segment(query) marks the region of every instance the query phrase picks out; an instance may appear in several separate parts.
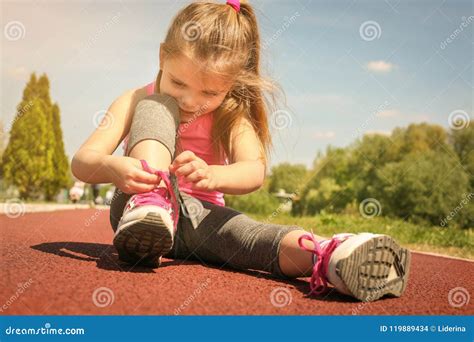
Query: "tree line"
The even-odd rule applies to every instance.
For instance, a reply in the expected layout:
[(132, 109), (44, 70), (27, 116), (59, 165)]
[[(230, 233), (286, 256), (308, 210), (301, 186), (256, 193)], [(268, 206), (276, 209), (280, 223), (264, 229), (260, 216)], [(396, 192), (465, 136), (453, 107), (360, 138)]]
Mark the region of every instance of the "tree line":
[(270, 215), (280, 203), (272, 194), (281, 189), (292, 195), (292, 215), (315, 215), (323, 211), (335, 213), (360, 211), (363, 203), (369, 201), (373, 207), (369, 210), (378, 210), (377, 214), (396, 217), (413, 221), (422, 221), (441, 226), (456, 225), (463, 227), (474, 227), (474, 125), (448, 131), (441, 126), (422, 123), (394, 129), (390, 135), (365, 135), (346, 147), (329, 147), (315, 158), (312, 168), (308, 169), (303, 165), (284, 163), (273, 167), (266, 186), (258, 192), (245, 198), (226, 196), (227, 203), (239, 209)]

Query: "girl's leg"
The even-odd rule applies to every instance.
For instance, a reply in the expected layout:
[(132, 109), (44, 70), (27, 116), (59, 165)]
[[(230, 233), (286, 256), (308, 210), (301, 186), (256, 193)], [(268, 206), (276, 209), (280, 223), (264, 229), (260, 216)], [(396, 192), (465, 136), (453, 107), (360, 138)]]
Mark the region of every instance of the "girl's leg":
[[(285, 235), (281, 241), (279, 255), (279, 263), (282, 273), (289, 277), (306, 277), (311, 276), (313, 269), (313, 253), (303, 250), (298, 243), (300, 236), (308, 234), (308, 232), (300, 230), (295, 231), (292, 231)], [(314, 234), (315, 240), (319, 242), (327, 239)], [(310, 241), (303, 240), (304, 245), (308, 248), (312, 248)]]
[[(171, 251), (173, 246), (175, 232), (178, 222), (176, 215), (179, 211), (177, 183), (175, 177), (167, 173), (170, 164), (175, 151), (175, 138), (179, 120), (179, 109), (175, 100), (167, 95), (153, 94), (140, 101), (136, 107), (131, 126), (126, 154), (130, 157), (146, 161), (142, 166), (146, 171), (156, 173), (161, 171), (160, 175), (163, 179), (160, 183), (161, 187), (147, 193), (128, 196), (123, 194), (116, 202), (111, 204), (111, 223), (115, 227), (114, 245), (117, 249), (120, 259), (134, 264), (139, 263), (154, 267), (158, 266), (162, 256)], [(112, 215), (116, 216), (112, 221)]]
[(270, 273), (279, 278), (289, 278), (281, 271), (279, 263), (279, 251), (281, 239), (293, 230), (304, 234), (302, 227), (261, 223), (233, 209), (193, 199), (202, 205), (194, 205), (197, 213), (196, 219), (185, 218), (181, 225), (181, 234), (186, 245), (193, 257), (205, 263), (209, 263), (245, 270), (251, 269), (265, 271)]
[[(315, 236), (299, 227), (259, 222), (232, 209), (202, 202), (204, 215), (200, 215), (200, 222), (196, 228), (183, 221), (182, 230), (183, 240), (189, 251), (202, 261), (243, 270), (249, 269), (266, 271), (280, 278), (289, 278), (311, 276), (310, 288), (312, 293), (321, 294), (326, 290), (328, 282), (339, 291), (365, 301), (375, 300), (386, 294), (400, 296), (405, 290), (408, 278), (410, 262), (410, 252), (399, 246), (390, 236), (370, 233), (352, 234), (338, 234), (329, 239)], [(299, 246), (300, 236), (303, 248)]]
[[(146, 160), (150, 167), (161, 170), (167, 170), (175, 150), (175, 136), (176, 128), (179, 123), (179, 109), (174, 99), (168, 96), (159, 94), (155, 94), (144, 98), (160, 103), (160, 107), (144, 101), (140, 101), (135, 111), (132, 121), (125, 155), (133, 158)], [(122, 192), (117, 188), (111, 201), (110, 222), (113, 230), (116, 231), (124, 210), (126, 204), (131, 196)], [(159, 185), (164, 186), (163, 181)]]
[[(303, 277), (314, 276), (311, 280), (311, 293), (322, 294), (326, 289), (326, 282), (331, 283), (339, 292), (353, 296), (364, 301), (373, 301), (387, 294), (399, 297), (405, 290), (408, 279), (410, 264), (410, 251), (399, 246), (397, 242), (388, 235), (367, 233), (353, 234), (337, 234), (330, 239), (326, 239), (307, 232), (295, 231), (289, 233), (282, 238), (279, 256), (280, 269), (287, 277)], [(301, 240), (304, 250), (299, 244), (299, 240), (303, 235), (307, 235)]]
[(127, 150), (127, 155), (137, 159), (143, 159), (147, 161), (148, 165), (155, 169), (167, 171), (175, 151), (175, 139), (177, 128), (179, 124), (179, 109), (174, 99), (166, 95), (158, 94), (154, 94), (146, 98), (138, 104), (135, 112), (130, 130), (130, 137)]

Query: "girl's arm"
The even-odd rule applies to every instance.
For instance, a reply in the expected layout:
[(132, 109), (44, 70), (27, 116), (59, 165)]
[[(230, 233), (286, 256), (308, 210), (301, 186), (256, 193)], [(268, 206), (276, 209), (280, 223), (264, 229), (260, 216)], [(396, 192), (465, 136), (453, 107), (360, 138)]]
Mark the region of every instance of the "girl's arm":
[(75, 154), (71, 163), (71, 170), (74, 176), (80, 180), (90, 184), (105, 183), (112, 183), (114, 178), (112, 169), (109, 166), (110, 162), (117, 157), (112, 155), (120, 143), (129, 132), (135, 108), (138, 102), (146, 96), (146, 87), (133, 89), (126, 92), (116, 99), (109, 108), (103, 119), (102, 124), (91, 135), (84, 143)]
[(265, 168), (264, 164), (261, 160), (262, 149), (260, 148), (261, 144), (249, 120), (243, 119), (235, 131), (237, 133), (232, 135), (231, 142), (231, 146), (232, 164), (228, 165), (211, 165), (210, 167), (216, 178), (217, 184), (216, 190), (228, 194), (234, 194), (239, 195), (249, 193), (258, 190), (263, 184), (265, 176)]

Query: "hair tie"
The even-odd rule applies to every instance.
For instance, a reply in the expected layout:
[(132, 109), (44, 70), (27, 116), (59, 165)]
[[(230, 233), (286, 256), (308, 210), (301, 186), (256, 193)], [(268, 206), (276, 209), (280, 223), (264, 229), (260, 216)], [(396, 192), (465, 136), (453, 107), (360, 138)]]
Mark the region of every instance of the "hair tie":
[(226, 3), (235, 9), (236, 12), (240, 12), (240, 0), (227, 0), (227, 2)]

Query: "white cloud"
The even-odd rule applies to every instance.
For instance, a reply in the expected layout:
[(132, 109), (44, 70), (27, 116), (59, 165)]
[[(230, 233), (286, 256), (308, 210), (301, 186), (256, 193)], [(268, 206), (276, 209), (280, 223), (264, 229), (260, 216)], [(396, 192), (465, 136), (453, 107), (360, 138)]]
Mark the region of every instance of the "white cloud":
[(412, 120), (415, 122), (430, 122), (431, 120), (431, 115), (427, 114), (415, 114), (412, 116)]
[(299, 103), (306, 105), (319, 105), (323, 104), (338, 105), (345, 105), (353, 103), (352, 99), (343, 95), (329, 93), (323, 94), (314, 93), (312, 94), (304, 94), (292, 95), (288, 96), (288, 103), (291, 105), (295, 105)]
[(318, 140), (326, 140), (334, 138), (336, 135), (334, 131), (314, 131), (316, 132), (312, 132), (312, 138)]
[(368, 130), (363, 133), (366, 135), (378, 135), (389, 136), (391, 135), (391, 131), (387, 130)]
[(18, 67), (14, 67), (7, 70), (8, 75), (15, 80), (22, 81), (28, 80), (29, 71), (28, 71), (26, 67), (20, 66)]
[(395, 67), (395, 65), (389, 62), (383, 61), (384, 60), (380, 60), (378, 61), (371, 61), (367, 63), (366, 68), (370, 71), (378, 73), (387, 73), (392, 71)]
[(397, 110), (393, 109), (389, 109), (391, 110), (384, 110), (376, 113), (376, 116), (379, 117), (398, 117), (402, 116), (401, 112)]

